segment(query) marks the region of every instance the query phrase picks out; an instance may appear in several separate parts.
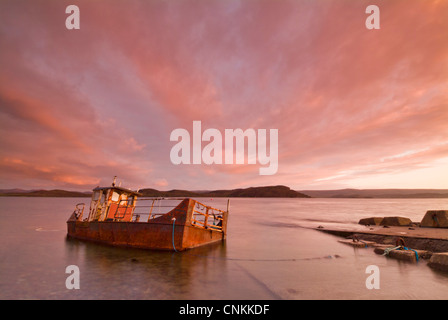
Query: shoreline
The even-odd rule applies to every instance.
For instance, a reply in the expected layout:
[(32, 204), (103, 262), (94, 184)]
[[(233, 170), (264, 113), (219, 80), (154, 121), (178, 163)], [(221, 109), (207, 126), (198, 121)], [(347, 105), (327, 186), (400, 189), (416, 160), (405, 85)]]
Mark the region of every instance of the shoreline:
[(343, 238), (347, 238), (355, 236), (361, 240), (372, 241), (379, 244), (390, 245), (395, 245), (398, 238), (402, 238), (405, 242), (407, 246), (414, 249), (431, 251), (432, 252), (448, 252), (448, 228), (438, 228), (399, 226), (391, 226), (386, 228), (379, 226), (365, 226), (365, 230), (357, 225), (357, 228), (346, 226), (348, 227), (319, 227), (313, 229), (323, 232), (338, 236)]

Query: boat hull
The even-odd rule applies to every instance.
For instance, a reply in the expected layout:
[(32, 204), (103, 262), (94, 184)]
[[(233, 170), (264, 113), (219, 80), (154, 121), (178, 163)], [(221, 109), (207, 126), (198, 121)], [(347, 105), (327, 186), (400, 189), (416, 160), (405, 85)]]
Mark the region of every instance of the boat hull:
[(147, 223), (135, 222), (110, 222), (106, 221), (100, 222), (67, 221), (67, 225), (68, 231), (67, 235), (72, 238), (97, 242), (115, 246), (132, 247), (145, 249), (168, 250), (175, 250), (180, 251), (224, 240), (223, 233), (210, 230), (202, 229), (192, 226), (178, 225), (173, 228), (173, 224), (166, 224), (146, 222)]
[(159, 250), (171, 250), (180, 251), (225, 240), (225, 228), (227, 220), (227, 213), (225, 213), (224, 227), (219, 231), (213, 229), (213, 227), (200, 227), (196, 226), (191, 223), (196, 201), (189, 199), (185, 199), (177, 207), (161, 217), (144, 222), (120, 221), (82, 221), (74, 213), (67, 222), (67, 236), (72, 238), (117, 246)]

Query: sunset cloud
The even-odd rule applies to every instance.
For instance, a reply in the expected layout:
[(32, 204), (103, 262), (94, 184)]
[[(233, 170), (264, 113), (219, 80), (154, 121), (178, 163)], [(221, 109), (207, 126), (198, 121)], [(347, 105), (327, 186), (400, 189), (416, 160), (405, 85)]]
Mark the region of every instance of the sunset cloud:
[[(157, 187), (167, 189), (219, 189), (260, 185), (284, 184), (296, 189), (344, 187), (380, 188), (390, 186), (447, 188), (448, 94), (448, 5), (447, 1), (409, 0), (378, 1), (381, 12), (381, 30), (365, 29), (365, 9), (372, 1), (329, 0), (325, 1), (270, 0), (252, 1), (230, 0), (143, 1), (137, 0), (77, 1), (81, 14), (81, 30), (66, 30), (65, 25), (65, 8), (70, 2), (44, 0), (0, 1), (0, 148), (0, 188), (67, 188), (89, 190), (98, 184), (109, 183), (116, 174), (129, 187)], [(202, 121), (203, 129), (279, 129), (278, 172), (271, 176), (259, 176), (259, 165), (174, 165), (170, 160), (170, 132), (177, 128), (192, 130), (192, 121)]]

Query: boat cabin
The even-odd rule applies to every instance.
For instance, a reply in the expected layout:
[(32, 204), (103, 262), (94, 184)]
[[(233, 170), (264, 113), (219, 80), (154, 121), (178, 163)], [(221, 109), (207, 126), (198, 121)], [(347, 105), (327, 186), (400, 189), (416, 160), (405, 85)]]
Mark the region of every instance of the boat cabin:
[(87, 221), (119, 221), (128, 222), (132, 220), (133, 214), (139, 193), (135, 191), (117, 186), (113, 184), (109, 187), (96, 187), (93, 191), (90, 207), (89, 215)]

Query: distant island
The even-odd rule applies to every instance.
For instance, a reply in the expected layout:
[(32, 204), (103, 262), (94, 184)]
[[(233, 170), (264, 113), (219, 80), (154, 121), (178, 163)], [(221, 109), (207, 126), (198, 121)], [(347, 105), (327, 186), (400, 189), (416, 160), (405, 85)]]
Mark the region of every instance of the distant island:
[[(391, 199), (396, 198), (400, 199), (405, 198), (448, 198), (448, 189), (351, 189), (329, 190), (303, 190), (299, 191), (293, 190), (286, 186), (278, 185), (276, 186), (267, 186), (243, 188), (223, 190), (203, 190), (199, 191), (177, 190), (162, 191), (150, 188), (143, 188), (138, 191), (145, 197), (189, 197), (193, 198), (204, 197), (216, 198), (218, 197), (235, 198), (239, 197), (254, 198), (358, 198)], [(89, 197), (93, 193), (89, 192), (69, 191), (57, 189), (53, 190), (34, 190), (12, 189), (0, 189), (0, 196), (19, 197)]]
[[(165, 191), (161, 191), (149, 188), (139, 189), (139, 193), (141, 193), (143, 197), (262, 197), (285, 198), (311, 198), (309, 196), (293, 190), (285, 186), (265, 186), (261, 187), (255, 187), (226, 190), (202, 191), (175, 190)], [(29, 197), (90, 197), (92, 193), (90, 192), (82, 192), (59, 190), (33, 190), (11, 189), (0, 189), (0, 196)]]
[(153, 189), (140, 189), (139, 191), (143, 196), (152, 197), (228, 197), (226, 198), (239, 197), (282, 198), (311, 198), (311, 196), (306, 195), (297, 191), (293, 190), (286, 186), (282, 186), (271, 186), (255, 187), (225, 190), (203, 191), (169, 190), (171, 191), (160, 191)]
[(91, 197), (92, 193), (90, 192), (85, 192), (69, 191), (57, 189), (51, 190), (33, 190), (11, 189), (0, 189), (0, 196), (19, 197)]

